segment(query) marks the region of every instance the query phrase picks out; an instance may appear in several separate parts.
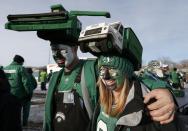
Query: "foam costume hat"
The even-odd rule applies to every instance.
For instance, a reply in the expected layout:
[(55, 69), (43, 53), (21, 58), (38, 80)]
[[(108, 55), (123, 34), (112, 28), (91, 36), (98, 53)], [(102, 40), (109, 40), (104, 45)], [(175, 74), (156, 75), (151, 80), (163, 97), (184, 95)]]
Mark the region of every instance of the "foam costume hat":
[(100, 70), (101, 66), (105, 66), (114, 68), (115, 69), (119, 69), (123, 74), (127, 75), (127, 77), (131, 78), (133, 74), (134, 70), (133, 64), (128, 60), (128, 59), (117, 56), (103, 56), (103, 55), (99, 57), (98, 62), (98, 67)]

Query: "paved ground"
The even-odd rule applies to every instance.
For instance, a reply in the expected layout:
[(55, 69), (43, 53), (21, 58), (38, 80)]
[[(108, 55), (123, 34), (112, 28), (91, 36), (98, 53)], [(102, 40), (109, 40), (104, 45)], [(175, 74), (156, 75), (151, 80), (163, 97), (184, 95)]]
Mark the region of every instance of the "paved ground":
[(177, 99), (179, 106), (181, 106), (187, 103), (188, 103), (188, 86), (187, 84), (185, 90), (184, 88), (185, 96), (183, 97), (177, 97)]
[[(40, 88), (37, 88), (34, 93), (34, 95), (32, 99), (32, 103), (31, 108), (29, 119), (29, 126), (27, 127), (23, 127), (23, 131), (42, 131), (42, 125), (44, 114), (44, 104), (46, 95), (46, 91), (41, 91)], [(187, 88), (184, 89), (185, 93), (185, 96), (183, 97), (178, 97), (177, 100), (180, 106), (186, 103), (188, 103), (188, 83), (186, 86)]]

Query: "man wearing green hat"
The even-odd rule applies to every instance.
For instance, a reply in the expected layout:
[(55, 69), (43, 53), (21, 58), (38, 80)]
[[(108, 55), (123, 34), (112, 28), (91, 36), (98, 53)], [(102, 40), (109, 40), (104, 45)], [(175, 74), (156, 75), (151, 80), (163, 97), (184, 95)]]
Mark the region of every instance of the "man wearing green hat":
[[(79, 60), (77, 53), (77, 46), (66, 43), (60, 44), (62, 43), (57, 43), (51, 42), (51, 46), (53, 57), (56, 62), (61, 69), (62, 67), (61, 71), (53, 73), (49, 85), (45, 108), (45, 112), (44, 131), (58, 131), (62, 130), (73, 131), (77, 130), (78, 131), (82, 131), (86, 130), (94, 108), (97, 101), (97, 94), (95, 86), (96, 85), (95, 70), (95, 61), (89, 61)], [(83, 83), (81, 74), (85, 74), (85, 83), (81, 85)], [(83, 72), (83, 66), (85, 70)]]

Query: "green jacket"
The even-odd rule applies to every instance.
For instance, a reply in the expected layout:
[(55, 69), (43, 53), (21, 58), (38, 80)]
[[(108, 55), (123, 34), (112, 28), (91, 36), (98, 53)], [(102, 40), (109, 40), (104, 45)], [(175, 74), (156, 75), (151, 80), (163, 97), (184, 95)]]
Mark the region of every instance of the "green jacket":
[(171, 89), (166, 81), (163, 80), (158, 78), (157, 77), (152, 75), (152, 74), (147, 72), (146, 70), (144, 73), (138, 76), (138, 80), (140, 81), (151, 90), (160, 88), (164, 88)]
[(18, 62), (12, 62), (12, 63), (4, 68), (4, 70), (8, 79), (9, 82), (11, 86), (11, 93), (17, 97), (21, 100), (23, 100), (29, 96), (31, 95), (31, 87), (32, 87), (29, 80), (30, 80), (28, 76), (28, 74), (26, 70), (22, 65), (17, 63)]
[(47, 82), (47, 72), (43, 71), (41, 71), (40, 74), (40, 82)]
[[(60, 69), (62, 70), (58, 72), (54, 72), (51, 78), (49, 83), (48, 94), (46, 99), (45, 110), (45, 114), (44, 127), (44, 131), (53, 131), (52, 127), (52, 123), (53, 117), (52, 119), (53, 109), (53, 104), (52, 106), (53, 96), (54, 92), (57, 87), (59, 79), (60, 77), (61, 79), (61, 74), (63, 73), (64, 69)], [(97, 101), (96, 90), (96, 86), (95, 63), (97, 61), (90, 60), (86, 60), (88, 61), (84, 61), (83, 68), (84, 66), (84, 72), (86, 84), (92, 104), (93, 110)]]
[(173, 83), (179, 84), (180, 82), (180, 74), (175, 71), (173, 71), (170, 73), (170, 77)]

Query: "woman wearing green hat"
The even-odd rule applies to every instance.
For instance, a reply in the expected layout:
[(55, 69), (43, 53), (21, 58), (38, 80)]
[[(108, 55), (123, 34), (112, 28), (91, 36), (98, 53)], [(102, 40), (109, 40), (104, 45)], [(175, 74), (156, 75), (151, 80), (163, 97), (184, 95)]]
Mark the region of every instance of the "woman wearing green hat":
[(128, 59), (116, 56), (101, 56), (98, 61), (99, 77), (98, 84), (100, 97), (99, 98), (99, 104), (96, 108), (94, 112), (92, 124), (92, 131), (165, 131), (167, 130), (176, 131), (176, 126), (173, 120), (170, 124), (162, 125), (158, 122), (154, 122), (149, 115), (146, 106), (143, 101), (144, 101), (143, 94), (144, 96), (144, 88), (141, 83), (137, 81), (133, 75), (134, 68), (132, 63)]

